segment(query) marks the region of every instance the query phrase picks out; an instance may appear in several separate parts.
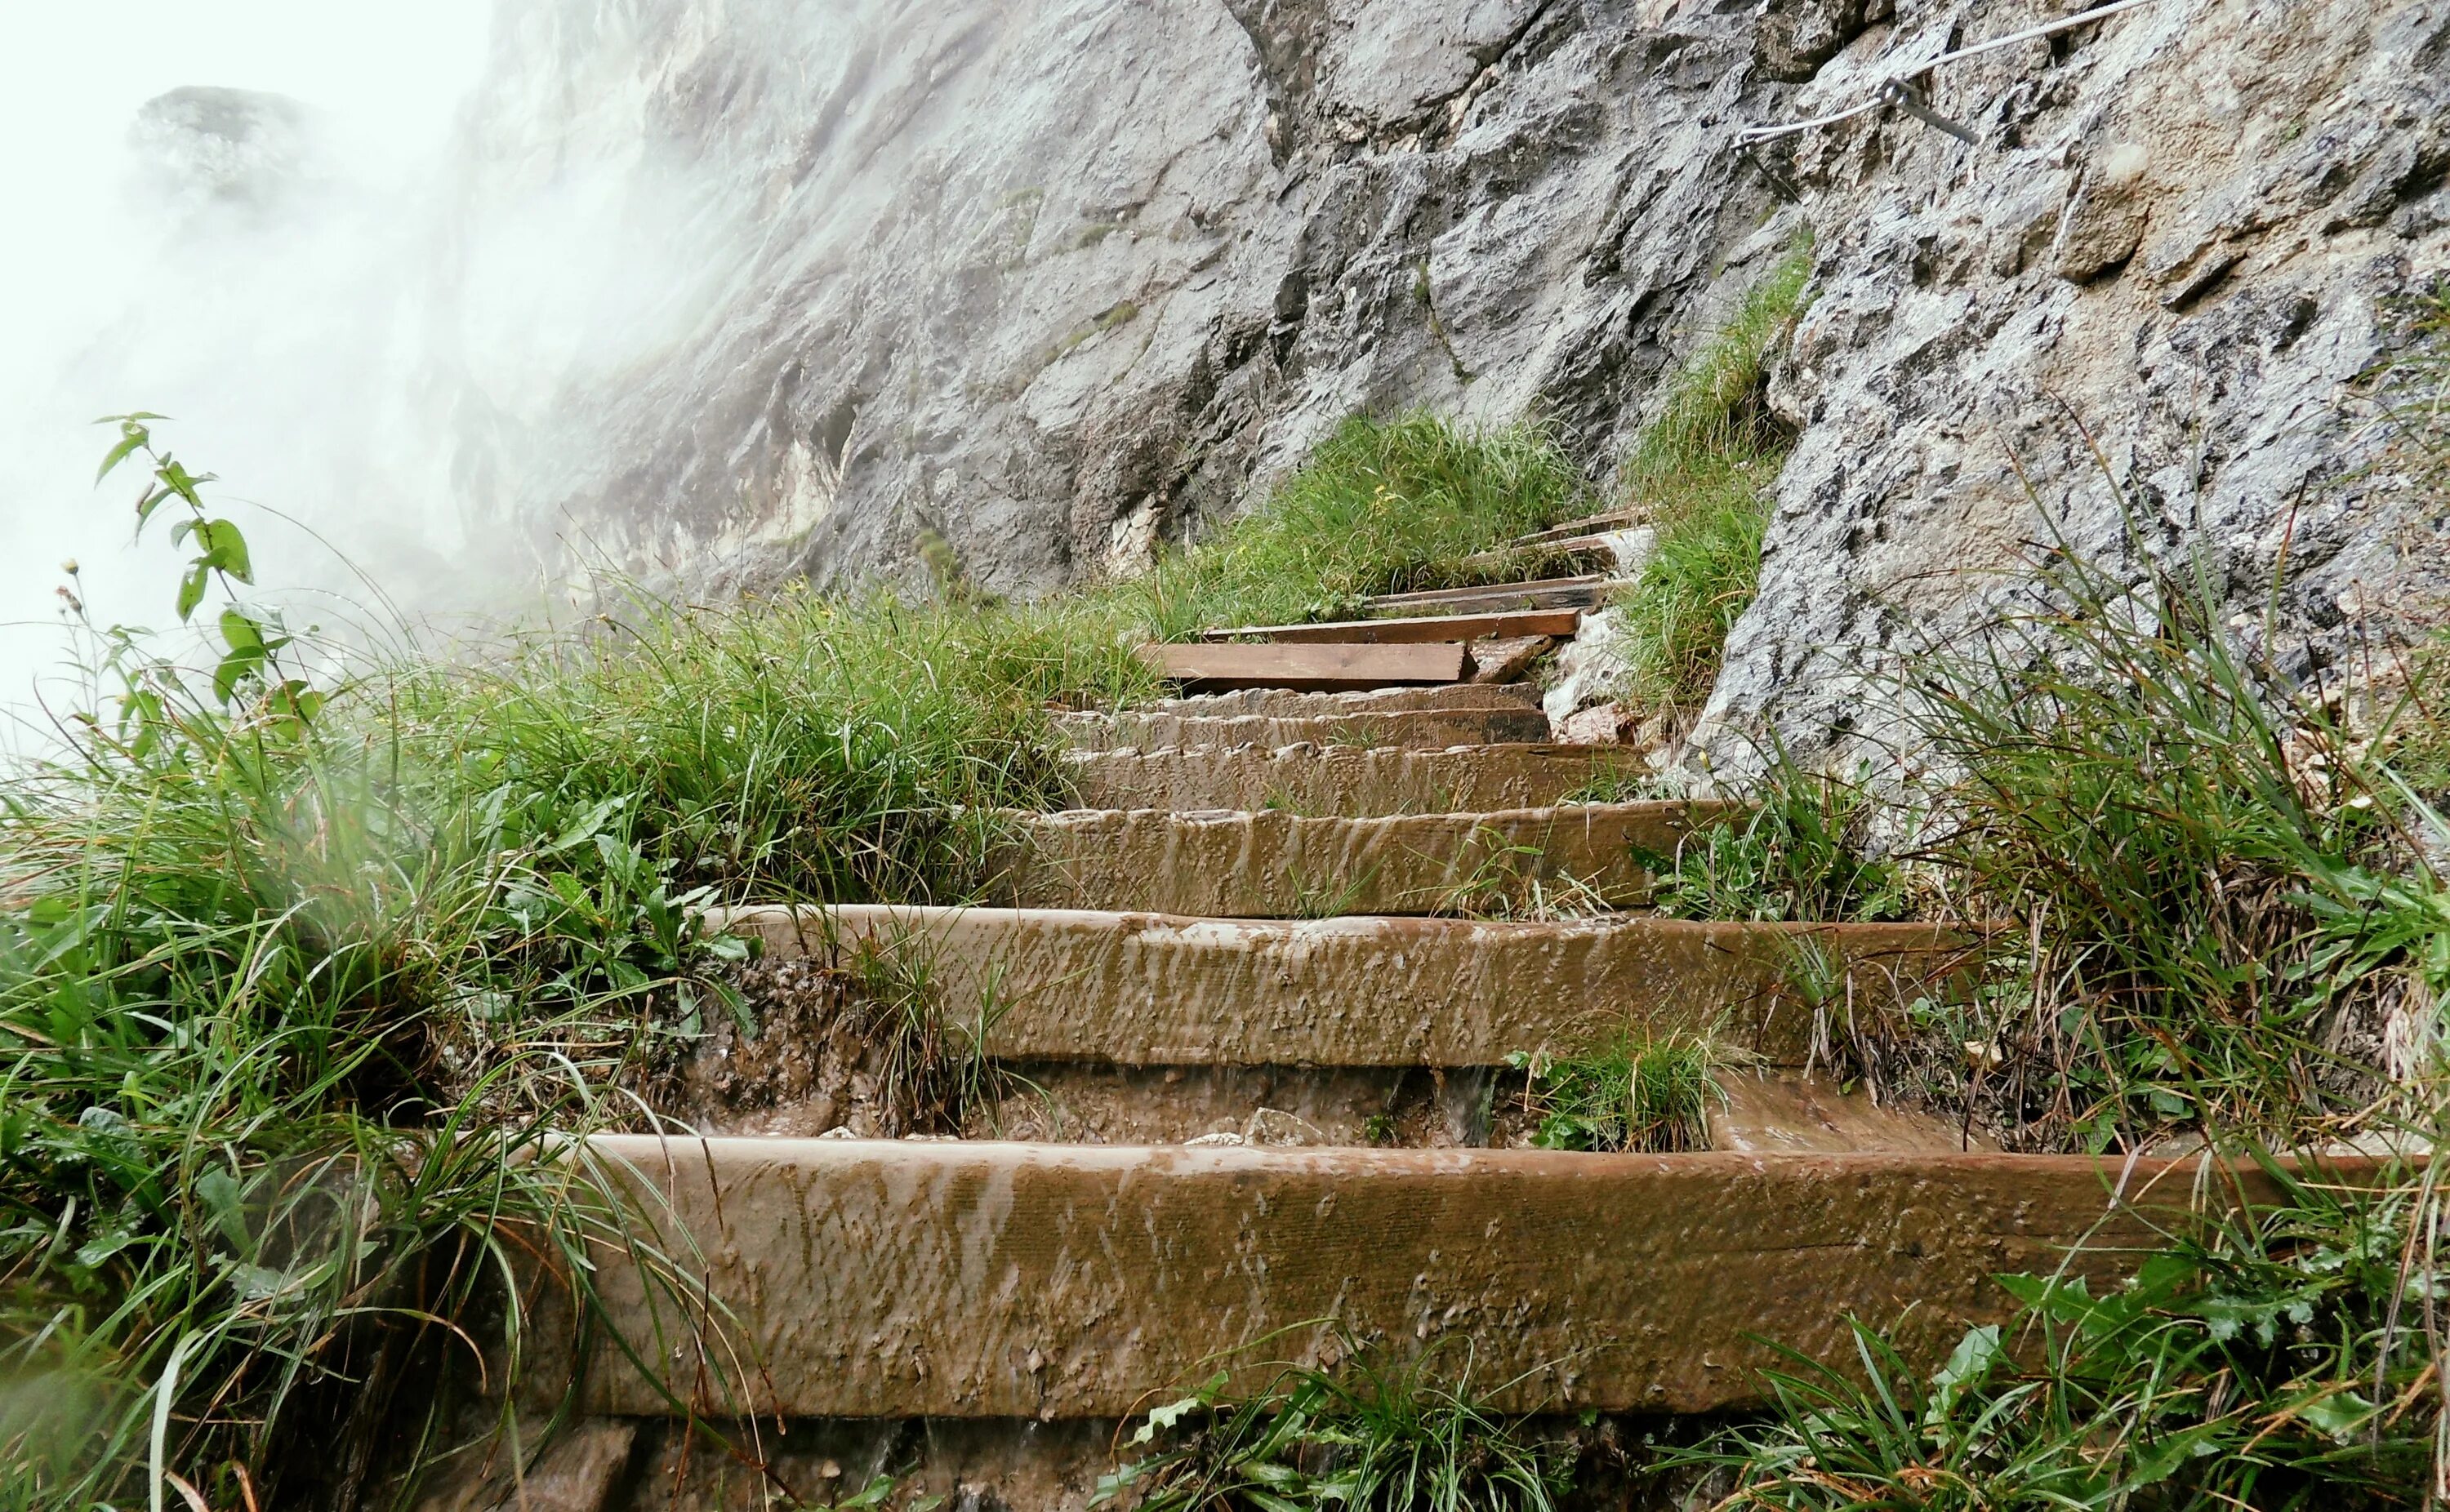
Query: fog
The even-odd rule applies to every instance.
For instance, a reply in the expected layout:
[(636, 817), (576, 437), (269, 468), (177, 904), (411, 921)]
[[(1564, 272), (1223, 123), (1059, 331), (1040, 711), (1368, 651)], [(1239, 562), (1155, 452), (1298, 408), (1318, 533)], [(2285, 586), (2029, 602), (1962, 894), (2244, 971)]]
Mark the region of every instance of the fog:
[[(170, 415), (160, 438), (194, 468), (221, 475), (217, 498), (255, 539), (259, 581), (290, 591), (293, 616), (316, 617), (321, 591), (375, 599), (297, 518), (395, 594), (445, 599), (474, 527), (455, 499), (438, 429), (448, 411), (430, 384), (428, 305), (456, 121), (485, 63), (492, 0), (425, 0), (418, 6), (341, 6), (327, 0), (114, 0), (114, 4), (11, 5), (0, 13), (0, 56), (10, 61), (0, 110), (0, 706), (22, 708), (37, 671), (60, 660), (63, 562), (79, 563), (78, 587), (97, 622), (168, 626), (176, 555), (164, 541), (131, 552), (133, 475), (94, 488), (94, 468), (109, 439), (94, 417), (139, 408)], [(140, 143), (134, 128), (146, 102), (189, 86), (266, 92), (297, 103), (268, 165), (166, 158), (161, 131)]]

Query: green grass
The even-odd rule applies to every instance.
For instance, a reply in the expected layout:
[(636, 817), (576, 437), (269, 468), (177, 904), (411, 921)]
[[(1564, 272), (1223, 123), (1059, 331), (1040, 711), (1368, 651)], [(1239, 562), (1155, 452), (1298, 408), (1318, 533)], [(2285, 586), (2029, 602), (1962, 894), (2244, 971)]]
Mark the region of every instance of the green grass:
[(1767, 516), (1767, 493), (1784, 461), (1784, 444), (1759, 414), (1758, 393), (1766, 362), (1803, 306), (1812, 263), (1807, 243), (1783, 258), (1679, 377), (1659, 417), (1645, 428), (1624, 470), (1624, 483), (1657, 533), (1654, 554), (1617, 601), (1631, 630), (1623, 652), (1638, 700), (1656, 705), (1690, 703), (1705, 697), (1716, 679), (1726, 635), (1755, 595)]
[(1595, 507), (1582, 474), (1536, 428), (1517, 427), (1476, 435), (1427, 415), (1391, 420), (1350, 418), (1253, 512), (1186, 552), (1170, 554), (1149, 577), (1111, 590), (1163, 638), (1179, 638), (1207, 627), (1289, 623), (1350, 615), (1371, 595), (1469, 585), (1491, 577), (1466, 567), (1467, 558)]
[(1515, 1422), (1493, 1416), (1477, 1405), (1468, 1386), (1436, 1379), (1429, 1357), (1398, 1369), (1364, 1358), (1341, 1371), (1286, 1370), (1267, 1388), (1244, 1397), (1229, 1394), (1221, 1376), (1197, 1392), (1152, 1411), (1122, 1447), (1129, 1463), (1099, 1483), (1092, 1507), (1119, 1502), (1144, 1512), (1270, 1512), (1334, 1506), (1360, 1512), (1550, 1512), (1562, 1502), (1570, 1479), (1571, 1451), (1539, 1442)]
[(1895, 863), (1867, 855), (1862, 830), (1873, 809), (1863, 786), (1803, 771), (1780, 760), (1752, 796), (1754, 812), (1741, 822), (1703, 826), (1684, 838), (1674, 854), (1646, 858), (1659, 880), (1652, 903), (1668, 917), (1752, 921), (1885, 921), (1905, 918), (1910, 909), (1906, 880)]
[(1768, 1377), (1772, 1408), (1765, 1420), (1733, 1426), (1685, 1460), (1718, 1469), (1733, 1485), (1718, 1507), (1805, 1512), (1871, 1508), (1990, 1512), (1993, 1509), (2354, 1512), (2426, 1504), (2442, 1396), (2433, 1378), (2435, 1299), (2444, 1275), (2418, 1231), (2440, 1220), (2429, 1181), (2346, 1201), (2336, 1192), (2292, 1182), (2281, 1203), (2211, 1222), (2140, 1265), (2126, 1284), (2095, 1297), (2081, 1279), (2033, 1274), (2002, 1278), (2022, 1308), (2009, 1328), (1977, 1327), (1930, 1376), (1912, 1368), (1876, 1330), (1856, 1324), (1857, 1359), (1840, 1363), (1796, 1359)]
[(1662, 1153), (1709, 1149), (1708, 1114), (1721, 1096), (1712, 1075), (1718, 1051), (1707, 1039), (1682, 1037), (1654, 1040), (1622, 1039), (1598, 1049), (1565, 1056), (1512, 1055), (1507, 1065), (1525, 1074), (1524, 1105), (1527, 1117), (1535, 1122), (1534, 1144), (1540, 1149)]
[[(1258, 511), (1145, 579), (1018, 607), (986, 600), (940, 559), (947, 602), (931, 608), (788, 592), (711, 611), (624, 599), (581, 629), (332, 673), (270, 615), (237, 608), (252, 575), (243, 538), (133, 417), (117, 456), (148, 463), (147, 506), (193, 515), (179, 615), (207, 629), (214, 681), (185, 675), (139, 633), (89, 630), (91, 678), (70, 748), (0, 787), (0, 1509), (184, 1502), (179, 1475), (213, 1506), (329, 1504), (387, 1496), (391, 1472), (444, 1450), (464, 1369), (480, 1349), (515, 1370), (520, 1320), (493, 1310), (516, 1267), (541, 1262), (587, 1292), (586, 1253), (654, 1231), (584, 1159), (531, 1159), (545, 1137), (641, 1123), (638, 1096), (721, 1015), (753, 1022), (723, 975), (738, 945), (700, 935), (705, 908), (751, 900), (959, 901), (992, 865), (1004, 813), (1069, 801), (1048, 704), (1111, 708), (1157, 690), (1131, 649), (1151, 635), (1438, 582), (1457, 559), (1583, 505), (1581, 477), (1531, 431), (1479, 437), (1427, 418), (1349, 424)], [(863, 980), (870, 1029), (914, 1118), (941, 1120), (981, 1074), (908, 980)], [(678, 1282), (690, 1257), (643, 1252), (648, 1272)]]

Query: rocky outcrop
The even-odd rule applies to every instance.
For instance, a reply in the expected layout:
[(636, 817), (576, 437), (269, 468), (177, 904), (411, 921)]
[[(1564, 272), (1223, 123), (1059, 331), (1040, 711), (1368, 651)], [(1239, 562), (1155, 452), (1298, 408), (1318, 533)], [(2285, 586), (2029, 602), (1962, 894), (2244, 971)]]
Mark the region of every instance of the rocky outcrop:
[[(472, 128), (481, 168), (467, 186), (467, 224), (515, 223), (526, 205), (576, 192), (639, 208), (609, 220), (642, 276), (615, 269), (599, 320), (655, 327), (614, 333), (545, 384), (468, 351), (469, 479), (505, 512), (632, 571), (739, 587), (804, 572), (826, 583), (878, 572), (916, 576), (913, 541), (936, 530), (986, 590), (1028, 592), (1135, 559), (1227, 510), (1348, 413), (1425, 405), (1476, 418), (1549, 415), (1584, 460), (1603, 472), (1653, 388), (1752, 266), (1787, 243), (1795, 220), (1727, 147), (1731, 128), (1772, 107), (1742, 25), (1714, 18), (1652, 26), (1658, 7), (1566, 0), (1042, 0), (1030, 4), (742, 7), (692, 0), (613, 9), (525, 0)], [(690, 295), (647, 308), (627, 291), (684, 269)], [(479, 242), (457, 273), (477, 309), (487, 267)]]
[[(2242, 633), (2259, 637), (2276, 595), (2275, 651), (2300, 676), (2346, 652), (2352, 618), (2383, 634), (2440, 622), (2445, 597), (2440, 491), (2422, 486), (2377, 392), (2377, 367), (2409, 333), (2412, 297), (2450, 272), (2450, 4), (2322, 0), (2279, 7), (2230, 0), (2169, 0), (2064, 36), (1994, 52), (1935, 72), (1933, 106), (1979, 133), (1970, 147), (1907, 118), (1859, 121), (1785, 143), (1771, 157), (1818, 230), (1815, 298), (1768, 396), (1799, 441), (1779, 483), (1759, 599), (1736, 629), (1711, 714), (1721, 766), (1746, 766), (1764, 722), (1800, 751), (1886, 747), (1898, 738), (1879, 674), (1902, 653), (1955, 639), (2018, 603), (2035, 548), (2062, 545), (2114, 567), (2149, 552), (2187, 570), (2199, 552)], [(1846, 104), (1902, 60), (2014, 29), (2030, 10), (1902, 6), (1896, 21), (1868, 29), (1793, 96), (1789, 109), (1810, 115)]]
[[(2022, 545), (2052, 530), (2112, 559), (2129, 549), (2121, 499), (2153, 552), (2206, 547), (2241, 604), (2261, 607), (2285, 553), (2285, 611), (2317, 630), (2362, 606), (2417, 614), (2440, 586), (2433, 530), (2359, 386), (2406, 320), (2395, 303), (2450, 266), (2445, 0), (2168, 0), (1931, 72), (1929, 106), (1976, 137), (1971, 145), (1892, 108), (1744, 152), (1741, 127), (1842, 108), (1918, 60), (2068, 13), (2029, 0), (1064, 0), (920, 6), (521, 0), (502, 29), (494, 82), (472, 119), (464, 240), (444, 279), (460, 296), (461, 479), (486, 510), (525, 521), (538, 550), (716, 589), (921, 574), (913, 543), (932, 532), (982, 589), (1027, 593), (1132, 562), (1230, 511), (1348, 412), (1427, 406), (1471, 419), (1540, 415), (1603, 480), (1675, 364), (1807, 225), (1816, 239), (1815, 301), (1776, 367), (1768, 405), (1795, 433), (1758, 602), (1737, 630), (1702, 740), (1723, 770), (1769, 726), (1800, 751), (1882, 728), (1869, 682), (1884, 657), (1994, 615), (2019, 580)], [(590, 204), (598, 227), (558, 295), (582, 315), (568, 341), (505, 356), (480, 321), (500, 232), (539, 203)]]

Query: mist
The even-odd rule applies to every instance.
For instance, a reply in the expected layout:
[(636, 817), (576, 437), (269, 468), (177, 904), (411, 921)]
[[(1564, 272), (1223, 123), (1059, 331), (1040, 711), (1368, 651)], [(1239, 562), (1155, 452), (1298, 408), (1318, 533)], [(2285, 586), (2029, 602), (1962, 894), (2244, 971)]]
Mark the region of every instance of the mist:
[(251, 535), (260, 585), (297, 623), (383, 616), (382, 602), (463, 608), (476, 580), (464, 570), (488, 524), (466, 508), (451, 477), (449, 363), (438, 361), (440, 271), (463, 262), (467, 241), (449, 217), (457, 128), (486, 63), (493, 0), (434, 0), (411, 9), (334, 6), (323, 0), (132, 1), (108, 7), (10, 7), (0, 38), (20, 67), (0, 98), (0, 202), (10, 208), (0, 262), (0, 707), (19, 708), (65, 650), (57, 589), (72, 581), (96, 623), (170, 627), (177, 552), (162, 540), (132, 551), (134, 473), (95, 488), (94, 469), (110, 437), (94, 417), (138, 408), (168, 415), (157, 437), (195, 470), (220, 475), (210, 497)]

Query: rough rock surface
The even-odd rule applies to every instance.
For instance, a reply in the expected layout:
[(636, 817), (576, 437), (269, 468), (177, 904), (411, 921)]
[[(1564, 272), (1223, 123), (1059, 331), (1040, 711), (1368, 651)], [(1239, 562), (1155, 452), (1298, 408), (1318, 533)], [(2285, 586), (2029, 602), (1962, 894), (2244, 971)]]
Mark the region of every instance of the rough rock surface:
[(1605, 477), (1673, 367), (1807, 223), (1817, 236), (1815, 302), (1773, 376), (1770, 408), (1796, 430), (1757, 604), (1739, 627), (1701, 739), (1721, 769), (1744, 765), (1764, 722), (1807, 754), (1833, 732), (1883, 732), (1866, 674), (1887, 655), (1996, 613), (2050, 512), (2079, 549), (2118, 555), (2122, 493), (2156, 552), (2204, 544), (2239, 607), (2261, 608), (2285, 550), (2290, 624), (2321, 630), (2362, 603), (2418, 616), (2441, 585), (2437, 527), (2402, 482), (2357, 384), (2402, 320), (2392, 302), (2450, 266), (2450, 0), (2169, 0), (1933, 72), (1931, 103), (1980, 137), (1970, 146), (1903, 115), (1876, 113), (1743, 154), (1740, 127), (1844, 107), (1907, 62), (2066, 15), (2059, 0), (979, 0), (951, 5), (524, 0), (501, 29), (494, 80), (472, 120), (471, 223), (560, 194), (613, 204), (614, 244), (659, 300), (608, 296), (553, 387), (525, 386), (474, 338), (458, 369), (465, 483), (483, 508), (525, 521), (540, 548), (710, 589), (883, 574), (922, 582), (914, 543), (938, 533), (982, 588), (1025, 593), (1132, 561), (1235, 508), (1348, 412), (1427, 406), (1472, 419), (1544, 415), (1595, 476)]

